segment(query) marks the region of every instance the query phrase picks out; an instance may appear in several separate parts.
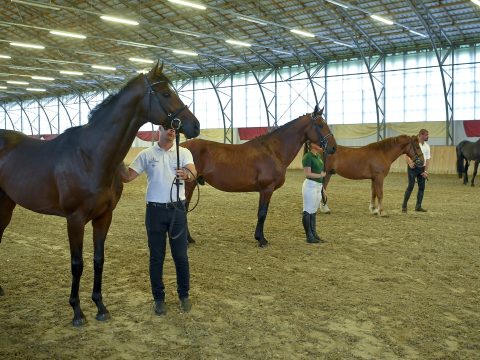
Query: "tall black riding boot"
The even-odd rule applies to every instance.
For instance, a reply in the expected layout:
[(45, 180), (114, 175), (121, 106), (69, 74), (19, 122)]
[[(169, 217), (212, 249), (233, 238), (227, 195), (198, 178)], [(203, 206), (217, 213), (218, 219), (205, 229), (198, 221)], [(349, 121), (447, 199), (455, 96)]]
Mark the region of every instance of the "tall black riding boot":
[(407, 208), (407, 204), (410, 197), (412, 191), (409, 191), (408, 189), (405, 191), (404, 198), (402, 206), (402, 211), (405, 212), (406, 212)]
[(312, 232), (311, 223), (311, 219), (310, 221), (311, 216), (312, 215), (305, 211), (304, 210), (302, 218), (302, 221), (306, 236), (306, 241), (309, 243), (318, 243), (319, 241), (314, 236)]
[(324, 242), (319, 236), (316, 231), (316, 218), (317, 214), (315, 213), (311, 214), (310, 215), (310, 219), (311, 231), (315, 239), (316, 239), (320, 242)]

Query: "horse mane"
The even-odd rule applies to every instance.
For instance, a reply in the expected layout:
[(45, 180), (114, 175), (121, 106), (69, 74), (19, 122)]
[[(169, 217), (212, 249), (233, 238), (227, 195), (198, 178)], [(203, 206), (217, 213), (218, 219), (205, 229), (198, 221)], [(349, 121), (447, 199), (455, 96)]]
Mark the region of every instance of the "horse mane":
[(397, 135), (399, 136), (391, 137), (387, 138), (377, 142), (369, 144), (368, 146), (382, 151), (391, 149), (392, 145), (393, 144), (398, 143), (400, 139), (408, 135)]
[(101, 118), (100, 113), (105, 109), (116, 102), (118, 99), (123, 93), (125, 91), (129, 88), (131, 84), (137, 80), (143, 74), (140, 74), (135, 77), (129, 80), (126, 85), (122, 87), (120, 91), (115, 94), (111, 94), (100, 103), (93, 108), (88, 116), (88, 123), (92, 123), (93, 122), (99, 118)]
[(259, 136), (253, 139), (254, 140), (262, 141), (263, 140), (272, 136), (275, 136), (275, 134), (283, 130), (287, 129), (291, 126), (297, 121), (301, 118), (310, 114), (305, 114), (301, 116), (288, 122), (276, 128), (272, 131), (265, 134)]

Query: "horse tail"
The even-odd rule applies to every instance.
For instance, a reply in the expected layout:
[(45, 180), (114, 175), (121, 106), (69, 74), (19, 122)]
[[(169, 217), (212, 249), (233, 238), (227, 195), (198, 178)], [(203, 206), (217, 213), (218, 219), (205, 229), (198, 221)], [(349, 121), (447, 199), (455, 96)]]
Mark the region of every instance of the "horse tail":
[(457, 169), (458, 177), (461, 178), (462, 178), (464, 170), (464, 157), (461, 149), (464, 143), (464, 141), (462, 141), (456, 146), (457, 164)]

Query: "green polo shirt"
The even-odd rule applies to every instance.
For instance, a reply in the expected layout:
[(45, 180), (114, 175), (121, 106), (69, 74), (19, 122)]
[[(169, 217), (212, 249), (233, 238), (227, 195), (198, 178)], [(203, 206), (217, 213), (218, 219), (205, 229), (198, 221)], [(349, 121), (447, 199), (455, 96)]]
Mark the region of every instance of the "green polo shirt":
[[(324, 164), (321, 158), (321, 155), (319, 154), (314, 155), (312, 152), (307, 152), (303, 157), (302, 162), (302, 166), (305, 167), (310, 167), (312, 173), (320, 173), (325, 170), (324, 169)], [(309, 180), (311, 180), (315, 181), (319, 183), (323, 183), (323, 178), (313, 178)]]

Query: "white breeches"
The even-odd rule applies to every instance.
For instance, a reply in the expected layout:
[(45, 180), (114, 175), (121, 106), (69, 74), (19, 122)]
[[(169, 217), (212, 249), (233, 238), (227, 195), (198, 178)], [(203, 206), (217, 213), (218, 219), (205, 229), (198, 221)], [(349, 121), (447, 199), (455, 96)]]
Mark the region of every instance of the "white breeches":
[(309, 179), (305, 179), (303, 183), (302, 189), (303, 203), (303, 210), (311, 214), (316, 213), (320, 205), (321, 201), (321, 195), (323, 184)]

